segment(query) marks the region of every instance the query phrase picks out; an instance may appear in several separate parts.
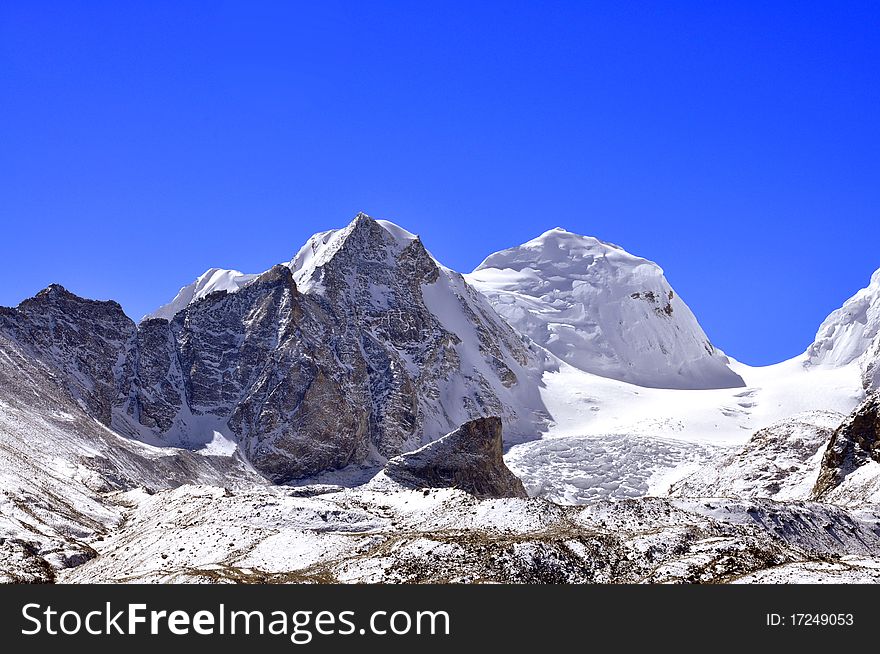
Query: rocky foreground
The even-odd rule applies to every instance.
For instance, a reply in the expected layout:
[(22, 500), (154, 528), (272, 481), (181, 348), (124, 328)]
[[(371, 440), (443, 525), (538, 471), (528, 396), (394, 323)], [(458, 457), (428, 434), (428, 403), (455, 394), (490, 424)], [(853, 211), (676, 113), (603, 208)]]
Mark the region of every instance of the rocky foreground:
[(880, 510), (853, 510), (813, 503), (779, 503), (767, 500), (704, 499), (700, 500), (648, 498), (595, 504), (587, 507), (563, 507), (538, 499), (479, 499), (455, 489), (381, 491), (329, 489), (267, 489), (232, 493), (216, 487), (188, 486), (151, 496), (135, 492), (114, 498), (130, 507), (123, 527), (94, 544), (95, 559), (56, 574), (60, 582), (433, 582), (588, 583), (664, 582), (697, 583), (818, 580), (880, 582)]
[(3, 539), (0, 562), (6, 581), (44, 582), (353, 583), (503, 582), (516, 583), (701, 583), (807, 581), (880, 582), (880, 508), (867, 506), (849, 508), (818, 502), (723, 498), (649, 498), (597, 502), (588, 506), (563, 506), (528, 496), (501, 460), (501, 432), (495, 419), (477, 420), (414, 453), (394, 459), (368, 483), (357, 488), (315, 484), (297, 487), (184, 485), (170, 490), (135, 489), (102, 493), (101, 498), (113, 518), (102, 525), (97, 520), (78, 540), (78, 557), (54, 558), (26, 539)]

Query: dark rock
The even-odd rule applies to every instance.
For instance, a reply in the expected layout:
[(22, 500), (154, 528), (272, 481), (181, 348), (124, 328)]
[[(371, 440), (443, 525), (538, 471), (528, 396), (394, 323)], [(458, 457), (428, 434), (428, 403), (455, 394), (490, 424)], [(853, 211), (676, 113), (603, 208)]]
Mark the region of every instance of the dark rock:
[(507, 467), (503, 460), (502, 433), (502, 422), (496, 417), (474, 419), (466, 423), (453, 432), (413, 452), (389, 460), (385, 468), (385, 474), (394, 481), (415, 488), (457, 488), (480, 498), (528, 497), (522, 483)]
[(813, 490), (813, 498), (820, 499), (839, 486), (849, 474), (871, 461), (880, 462), (880, 393), (873, 393), (848, 417), (832, 436), (822, 461), (819, 475)]
[(32, 355), (43, 364), (61, 372), (67, 381), (66, 387), (72, 398), (103, 424), (111, 425), (113, 406), (128, 384), (121, 363), (137, 337), (135, 323), (125, 315), (120, 305), (114, 301), (99, 301), (83, 299), (56, 284), (52, 284), (32, 298), (25, 300), (13, 311), (6, 312), (0, 322), (0, 327), (19, 343), (26, 345)]
[(127, 371), (133, 383), (130, 389), (129, 401), (125, 406), (127, 413), (142, 425), (164, 432), (172, 427), (174, 419), (183, 407), (184, 397), (182, 390), (184, 375), (180, 367), (175, 340), (169, 322), (163, 319), (153, 319), (141, 322), (138, 326), (136, 348), (129, 360), (133, 367)]

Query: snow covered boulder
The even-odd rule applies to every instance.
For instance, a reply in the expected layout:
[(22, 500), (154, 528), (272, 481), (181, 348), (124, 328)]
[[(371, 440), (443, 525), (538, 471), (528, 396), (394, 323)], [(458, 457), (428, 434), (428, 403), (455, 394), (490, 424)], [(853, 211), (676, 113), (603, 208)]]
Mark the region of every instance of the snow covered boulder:
[(502, 433), (502, 422), (497, 416), (472, 420), (438, 440), (410, 453), (390, 459), (384, 470), (386, 476), (403, 485), (415, 488), (457, 488), (480, 498), (528, 498), (527, 494), (521, 481), (508, 469), (503, 460)]

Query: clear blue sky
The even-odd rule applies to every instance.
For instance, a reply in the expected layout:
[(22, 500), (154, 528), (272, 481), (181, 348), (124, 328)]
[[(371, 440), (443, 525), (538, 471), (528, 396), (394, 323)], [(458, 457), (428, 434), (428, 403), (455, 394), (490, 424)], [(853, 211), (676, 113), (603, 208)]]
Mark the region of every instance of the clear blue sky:
[(825, 315), (867, 282), (880, 263), (880, 5), (876, 2), (461, 2), (123, 2), (44, 2), (7, 0), (0, 7), (0, 305), (14, 305), (54, 281), (84, 296), (117, 299), (136, 320), (212, 265), (254, 272), (291, 257), (312, 232), (343, 225), (360, 209), (417, 231), (434, 254), (449, 266), (467, 272), (493, 251), (523, 242), (556, 225), (611, 241), (659, 262), (717, 346), (753, 365), (774, 362), (802, 352)]

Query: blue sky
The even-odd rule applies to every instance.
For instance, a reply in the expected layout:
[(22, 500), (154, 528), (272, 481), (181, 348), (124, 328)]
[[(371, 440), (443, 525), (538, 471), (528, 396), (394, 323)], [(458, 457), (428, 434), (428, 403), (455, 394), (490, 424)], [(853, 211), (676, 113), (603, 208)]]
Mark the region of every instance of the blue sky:
[(117, 299), (134, 319), (171, 298), (179, 288), (212, 265), (256, 272), (291, 257), (312, 232), (343, 225), (360, 210), (415, 230), (443, 263), (467, 272), (493, 251), (514, 245), (556, 226), (608, 240), (659, 263), (716, 344), (748, 364), (771, 363), (802, 352), (825, 315), (867, 282), (880, 263), (880, 84), (880, 6), (875, 2), (692, 2), (403, 2), (237, 3), (215, 2), (48, 3), (12, 0), (0, 4), (0, 256), (4, 268), (0, 305), (14, 305), (54, 281), (84, 296)]

